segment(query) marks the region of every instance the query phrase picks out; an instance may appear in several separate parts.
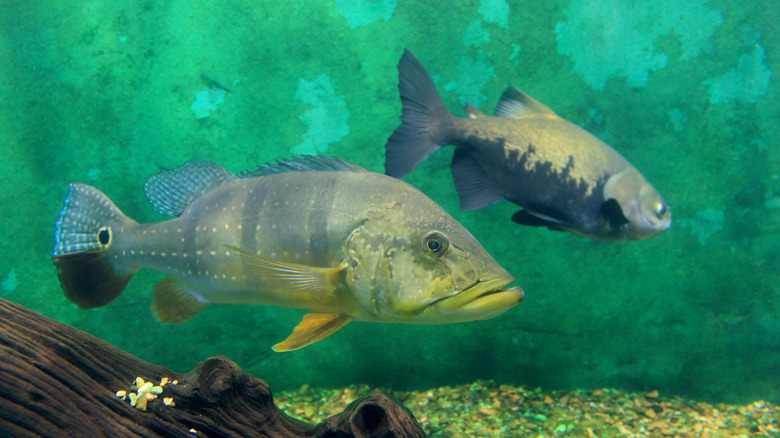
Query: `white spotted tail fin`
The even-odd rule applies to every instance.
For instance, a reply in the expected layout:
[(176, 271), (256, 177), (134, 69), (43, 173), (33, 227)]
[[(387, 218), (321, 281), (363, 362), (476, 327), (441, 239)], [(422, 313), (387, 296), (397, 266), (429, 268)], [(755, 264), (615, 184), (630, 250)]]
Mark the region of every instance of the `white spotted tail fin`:
[(105, 194), (90, 186), (73, 182), (69, 187), (69, 192), (56, 225), (55, 242), (52, 257), (58, 269), (58, 274), (61, 285), (67, 297), (81, 308), (91, 308), (104, 306), (117, 297), (122, 291), (134, 272), (119, 272), (115, 269), (113, 261), (113, 248), (116, 235), (122, 227), (136, 225), (134, 221), (123, 214)]

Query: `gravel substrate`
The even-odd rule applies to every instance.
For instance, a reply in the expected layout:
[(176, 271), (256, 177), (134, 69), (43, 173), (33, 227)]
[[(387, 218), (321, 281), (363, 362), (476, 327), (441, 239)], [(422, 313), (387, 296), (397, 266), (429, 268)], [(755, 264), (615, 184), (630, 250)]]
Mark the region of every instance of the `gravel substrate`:
[(489, 381), (480, 381), (472, 384), (411, 392), (376, 389), (363, 385), (355, 385), (341, 389), (317, 390), (305, 385), (297, 391), (280, 393), (275, 396), (276, 403), (287, 414), (311, 423), (317, 423), (343, 410), (350, 402), (375, 390), (379, 390), (397, 399), (412, 412), (430, 437), (600, 437), (780, 437), (780, 407), (760, 400), (746, 405), (715, 404), (659, 395), (657, 391), (641, 394), (608, 389), (596, 390), (551, 391), (497, 384)]

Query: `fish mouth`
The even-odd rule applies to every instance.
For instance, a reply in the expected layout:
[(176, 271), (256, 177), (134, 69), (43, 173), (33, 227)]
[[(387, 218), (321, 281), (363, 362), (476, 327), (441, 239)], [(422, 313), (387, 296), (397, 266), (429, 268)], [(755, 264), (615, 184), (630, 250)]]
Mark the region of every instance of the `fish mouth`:
[(502, 288), (516, 280), (513, 276), (507, 274), (497, 278), (486, 280), (480, 280), (452, 296), (438, 300), (430, 305), (429, 310), (439, 315), (444, 316), (453, 322), (459, 322), (473, 320), (487, 319), (497, 316), (520, 302), (524, 299), (524, 292), (520, 287)]

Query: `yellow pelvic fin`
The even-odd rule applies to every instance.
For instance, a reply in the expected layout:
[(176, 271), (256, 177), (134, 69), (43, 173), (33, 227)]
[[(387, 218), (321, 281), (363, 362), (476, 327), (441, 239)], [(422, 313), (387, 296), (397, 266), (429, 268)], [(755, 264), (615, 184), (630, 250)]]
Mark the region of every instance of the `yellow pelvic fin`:
[(332, 313), (310, 312), (304, 316), (302, 321), (298, 324), (290, 335), (283, 341), (273, 346), (273, 350), (277, 352), (282, 352), (296, 350), (316, 342), (334, 333), (353, 319), (350, 316), (342, 313)]
[(175, 279), (168, 278), (162, 280), (155, 284), (154, 289), (154, 296), (151, 308), (154, 315), (159, 322), (176, 324), (185, 322), (193, 317), (203, 309), (209, 305), (199, 301), (191, 295), (187, 293)]
[(244, 251), (238, 248), (226, 245), (225, 247), (234, 252), (243, 259), (246, 268), (246, 274), (255, 278), (263, 284), (277, 291), (294, 293), (307, 292), (308, 294), (322, 292), (326, 293), (333, 292), (338, 288), (339, 282), (346, 269), (346, 263), (334, 268), (326, 268), (279, 261), (267, 258)]

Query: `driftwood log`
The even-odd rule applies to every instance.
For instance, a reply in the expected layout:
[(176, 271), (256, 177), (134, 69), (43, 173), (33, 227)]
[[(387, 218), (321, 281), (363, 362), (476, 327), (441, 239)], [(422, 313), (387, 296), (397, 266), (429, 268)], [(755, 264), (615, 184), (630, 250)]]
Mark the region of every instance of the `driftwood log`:
[[(113, 437), (344, 437), (425, 437), (424, 432), (408, 410), (381, 393), (371, 394), (355, 401), (342, 412), (315, 426), (300, 421), (286, 415), (278, 409), (266, 382), (243, 372), (238, 365), (224, 357), (213, 357), (199, 364), (187, 375), (177, 374), (163, 367), (145, 362), (90, 335), (0, 298), (0, 437), (108, 436)], [(118, 390), (131, 389), (137, 376), (158, 385), (164, 377), (179, 383), (164, 385), (158, 397), (149, 401), (145, 412), (116, 396)], [(173, 401), (174, 405), (166, 405), (163, 398)]]

